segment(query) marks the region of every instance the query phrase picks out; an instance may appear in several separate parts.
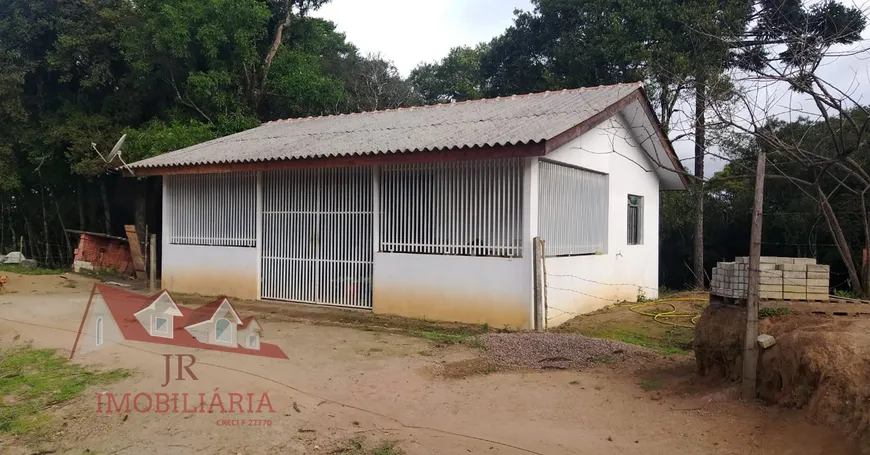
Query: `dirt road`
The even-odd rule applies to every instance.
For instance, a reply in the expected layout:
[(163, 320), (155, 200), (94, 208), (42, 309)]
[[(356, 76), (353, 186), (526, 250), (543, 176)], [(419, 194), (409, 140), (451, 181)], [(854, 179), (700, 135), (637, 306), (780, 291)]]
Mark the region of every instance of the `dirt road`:
[[(436, 347), (429, 341), (400, 335), (320, 325), (265, 321), (265, 341), (280, 345), (291, 359), (279, 360), (210, 351), (196, 351), (195, 380), (171, 381), (165, 388), (165, 354), (191, 353), (171, 346), (126, 342), (77, 357), (75, 361), (104, 368), (126, 368), (135, 371), (130, 378), (100, 390), (90, 390), (70, 404), (54, 410), (62, 425), (53, 439), (39, 443), (38, 449), (69, 453), (218, 453), (237, 454), (334, 453), (352, 439), (369, 444), (389, 440), (407, 454), (447, 454), (470, 453), (501, 454), (851, 454), (857, 450), (832, 430), (807, 423), (800, 414), (732, 401), (728, 388), (686, 387), (683, 379), (691, 376), (691, 359), (663, 360), (655, 365), (604, 364), (582, 372), (561, 371), (501, 372), (448, 380), (437, 374), (445, 363), (477, 357), (477, 349), (462, 346)], [(0, 295), (0, 342), (5, 346), (30, 342), (35, 346), (69, 351), (87, 301), (88, 283), (83, 281), (75, 287), (45, 285), (43, 289)], [(197, 397), (201, 392), (209, 403), (217, 390), (225, 402), (229, 393), (260, 397), (266, 392), (273, 412), (267, 407), (256, 413), (208, 413), (158, 412), (98, 413), (107, 395), (175, 393)], [(660, 387), (640, 387), (651, 369), (658, 369)], [(0, 452), (29, 453), (6, 440)]]

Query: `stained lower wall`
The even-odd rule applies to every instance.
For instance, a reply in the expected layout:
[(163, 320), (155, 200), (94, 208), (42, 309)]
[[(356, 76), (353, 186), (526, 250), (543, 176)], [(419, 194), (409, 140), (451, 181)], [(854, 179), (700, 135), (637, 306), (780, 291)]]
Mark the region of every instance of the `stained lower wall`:
[(524, 258), (506, 258), (385, 253), (376, 253), (374, 259), (373, 294), (373, 311), (377, 313), (444, 321), (452, 321), (481, 324), (485, 323), (495, 327), (510, 326), (516, 328), (530, 328), (532, 323), (532, 293), (528, 267)]
[(179, 245), (164, 243), (162, 261), (162, 286), (172, 292), (192, 293), (207, 295), (222, 295), (235, 298), (252, 299), (259, 298), (257, 248)]
[(546, 300), (547, 304), (546, 312), (547, 324), (551, 327), (558, 325), (580, 314), (588, 313), (622, 301), (635, 302), (642, 293), (644, 298), (656, 298), (658, 284), (656, 263), (644, 262), (644, 255), (637, 255), (624, 250), (623, 255), (598, 255), (546, 258), (547, 290)]

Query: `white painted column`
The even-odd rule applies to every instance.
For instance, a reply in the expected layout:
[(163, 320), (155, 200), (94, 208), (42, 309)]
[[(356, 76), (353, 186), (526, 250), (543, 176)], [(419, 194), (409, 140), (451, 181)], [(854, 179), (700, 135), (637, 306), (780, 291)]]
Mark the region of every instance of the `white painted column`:
[(170, 206), (169, 186), (167, 180), (172, 177), (166, 176), (162, 176), (162, 199), (161, 234), (160, 238), (161, 246), (160, 285), (161, 289), (167, 289), (164, 272), (166, 269), (164, 265), (166, 258), (166, 253), (168, 249), (169, 241), (171, 235), (170, 226), (170, 217), (173, 212)]
[(522, 256), (524, 275), (529, 284), (529, 293), (527, 297), (530, 324), (528, 328), (534, 328), (534, 276), (533, 269), (534, 265), (533, 240), (538, 234), (538, 209), (539, 177), (539, 161), (537, 157), (524, 158), (523, 175), (522, 207), (523, 211), (522, 220)]
[(381, 166), (375, 165), (371, 167), (372, 177), (372, 247), (372, 272), (370, 276), (371, 281), (369, 286), (371, 294), (372, 312), (375, 308), (374, 289), (376, 288), (375, 277), (379, 274), (375, 273), (375, 268), (378, 267), (378, 255), (380, 244), (380, 194), (381, 190), (380, 185), (380, 180)]
[(255, 207), (256, 238), (255, 242), (256, 248), (256, 277), (257, 281), (256, 288), (256, 299), (259, 300), (262, 298), (262, 267), (263, 237), (262, 233), (263, 229), (263, 189), (264, 175), (263, 171), (258, 171), (256, 179), (256, 200)]

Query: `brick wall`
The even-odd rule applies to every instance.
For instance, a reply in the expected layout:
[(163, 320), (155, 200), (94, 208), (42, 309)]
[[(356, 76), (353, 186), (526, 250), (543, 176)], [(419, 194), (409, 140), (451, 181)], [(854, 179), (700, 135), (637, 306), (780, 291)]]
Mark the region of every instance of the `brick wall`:
[(78, 247), (75, 250), (75, 261), (78, 263), (89, 263), (94, 270), (98, 270), (115, 271), (126, 274), (131, 274), (133, 271), (132, 258), (127, 242), (119, 240), (107, 238), (86, 234), (81, 234)]

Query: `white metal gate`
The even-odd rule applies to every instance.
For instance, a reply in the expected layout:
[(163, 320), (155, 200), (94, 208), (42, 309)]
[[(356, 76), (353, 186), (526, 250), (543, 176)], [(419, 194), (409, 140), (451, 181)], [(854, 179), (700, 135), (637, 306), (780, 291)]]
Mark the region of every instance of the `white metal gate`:
[(263, 186), (262, 263), (261, 293), (263, 298), (354, 307), (372, 307), (371, 282), (373, 263), (373, 201), (372, 170), (368, 168), (330, 168), (265, 172)]

